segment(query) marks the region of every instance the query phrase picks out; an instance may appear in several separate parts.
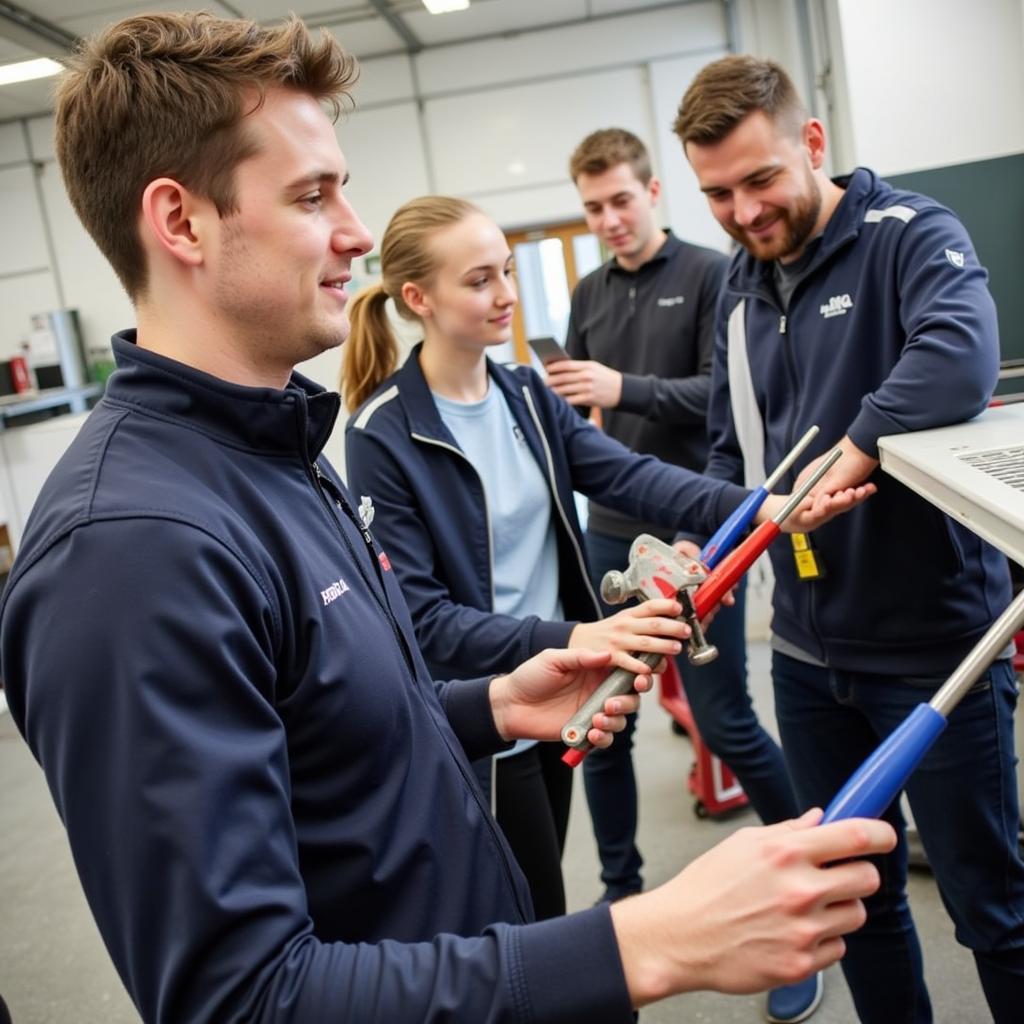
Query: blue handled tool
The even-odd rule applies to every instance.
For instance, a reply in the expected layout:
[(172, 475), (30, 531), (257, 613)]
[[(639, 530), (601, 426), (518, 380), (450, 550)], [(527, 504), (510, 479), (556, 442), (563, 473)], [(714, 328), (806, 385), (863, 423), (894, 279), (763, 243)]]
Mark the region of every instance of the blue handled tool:
[(752, 491), (744, 501), (726, 520), (702, 548), (699, 559), (708, 569), (712, 569), (731, 549), (753, 519), (757, 511), (777, 482), (789, 469), (819, 431), (818, 426), (812, 426), (789, 452), (763, 485)]
[(910, 775), (945, 728), (949, 715), (978, 679), (1024, 625), (1024, 593), (1022, 591), (995, 622), (929, 702), (918, 706), (854, 773), (826, 809), (822, 823), (855, 817), (875, 818), (881, 815), (902, 789)]

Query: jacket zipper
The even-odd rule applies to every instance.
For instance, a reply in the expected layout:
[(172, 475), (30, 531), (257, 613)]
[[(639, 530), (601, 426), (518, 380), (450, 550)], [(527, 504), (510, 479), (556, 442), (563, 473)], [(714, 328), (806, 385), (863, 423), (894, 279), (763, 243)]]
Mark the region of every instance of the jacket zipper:
[[(789, 375), (793, 394), (799, 395), (798, 379), (794, 351), (795, 346), (792, 334), (788, 331), (788, 314), (782, 313), (779, 318), (779, 333), (784, 337), (783, 348), (785, 355), (787, 371)], [(808, 607), (808, 616), (811, 632), (823, 653), (824, 649), (817, 622), (815, 598), (816, 594), (815, 580), (805, 582)], [(796, 431), (797, 408), (795, 405), (787, 429), (786, 450), (790, 450), (795, 443)], [(796, 474), (791, 470), (787, 477), (794, 480)]]
[(598, 616), (602, 617), (601, 608), (591, 583), (585, 560), (576, 538), (570, 526), (558, 493), (557, 484), (549, 445), (534, 405), (532, 397), (527, 386), (523, 386), (522, 391), (530, 414), (544, 449), (548, 479), (553, 501), (557, 510), (565, 531), (571, 542), (576, 556), (581, 576), (591, 597)]
[(411, 674), (415, 679), (416, 671), (413, 659), (407, 643), (396, 621), (385, 596), (378, 593), (376, 588), (367, 576), (358, 556), (344, 530), (336, 519), (332, 504), (344, 514), (359, 530), (365, 541), (371, 559), (377, 567), (378, 581), (383, 590), (384, 585), (371, 534), (357, 519), (355, 513), (340, 494), (335, 494), (333, 486), (320, 469), (318, 463), (312, 462), (312, 468), (317, 490), (327, 507), (329, 513), (350, 555), (351, 559), (388, 622), (400, 650)]

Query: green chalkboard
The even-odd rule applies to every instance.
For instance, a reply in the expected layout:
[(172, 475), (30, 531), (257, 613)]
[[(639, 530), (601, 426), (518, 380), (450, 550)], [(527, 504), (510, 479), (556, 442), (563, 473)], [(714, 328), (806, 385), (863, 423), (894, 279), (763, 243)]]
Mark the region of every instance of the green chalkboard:
[[(989, 285), (997, 307), (1003, 360), (1024, 359), (1024, 153), (1004, 157), (886, 177), (894, 186), (911, 190), (933, 197), (956, 212), (970, 233), (980, 260), (990, 274)], [(1014, 382), (1014, 390), (1020, 390), (1020, 380)]]

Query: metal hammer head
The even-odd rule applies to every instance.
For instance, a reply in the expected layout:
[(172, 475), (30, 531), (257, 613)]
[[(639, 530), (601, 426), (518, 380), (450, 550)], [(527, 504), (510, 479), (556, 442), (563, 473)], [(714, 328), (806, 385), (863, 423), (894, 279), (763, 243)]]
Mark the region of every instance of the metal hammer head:
[(681, 588), (697, 585), (706, 578), (706, 573), (694, 560), (683, 556), (668, 544), (651, 535), (641, 533), (631, 545), (629, 564), (624, 571), (613, 570), (605, 574), (601, 586), (601, 597), (609, 604), (620, 604), (632, 597), (642, 600), (661, 597), (675, 598)]

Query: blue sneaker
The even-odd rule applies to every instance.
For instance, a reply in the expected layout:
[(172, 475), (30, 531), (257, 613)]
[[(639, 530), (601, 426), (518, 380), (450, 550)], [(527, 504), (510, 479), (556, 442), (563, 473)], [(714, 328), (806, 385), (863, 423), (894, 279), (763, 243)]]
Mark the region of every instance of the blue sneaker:
[(809, 1018), (819, 1006), (823, 996), (823, 979), (819, 972), (802, 981), (772, 990), (768, 995), (766, 1019), (773, 1024), (796, 1024)]

